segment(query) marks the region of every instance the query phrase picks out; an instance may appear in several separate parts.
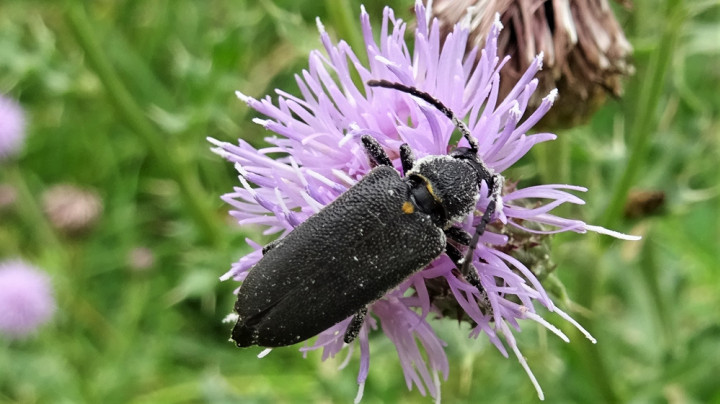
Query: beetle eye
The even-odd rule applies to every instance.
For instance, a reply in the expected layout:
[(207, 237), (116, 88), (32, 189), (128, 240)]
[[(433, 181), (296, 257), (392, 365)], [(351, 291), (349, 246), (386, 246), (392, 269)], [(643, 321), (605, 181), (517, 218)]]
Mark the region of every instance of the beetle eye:
[(431, 216), (435, 222), (440, 222), (445, 221), (447, 215), (444, 207), (442, 204), (431, 191), (431, 185), (423, 178), (418, 176), (414, 176), (410, 182), (410, 198), (419, 211), (420, 211)]

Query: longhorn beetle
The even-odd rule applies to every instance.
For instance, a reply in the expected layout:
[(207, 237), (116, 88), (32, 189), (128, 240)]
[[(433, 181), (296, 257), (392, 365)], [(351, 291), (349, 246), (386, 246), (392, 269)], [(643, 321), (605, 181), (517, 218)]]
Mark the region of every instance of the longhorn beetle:
[[(504, 178), (490, 169), (478, 155), (478, 143), (464, 123), (448, 108), (429, 94), (412, 87), (383, 80), (367, 81), (369, 87), (382, 87), (408, 93), (427, 102), (445, 114), (454, 123), (470, 147), (457, 147), (448, 155), (431, 155), (417, 160), (406, 143), (399, 148), (403, 177), (395, 170), (387, 154), (373, 137), (365, 135), (360, 139), (374, 168), (357, 183), (284, 237), (263, 247), (263, 256), (251, 269), (239, 290), (235, 308), (238, 318), (231, 337), (239, 347), (255, 345), (273, 347), (292, 345), (307, 339), (352, 316), (343, 338), (346, 343), (353, 341), (360, 331), (368, 306), (413, 274), (419, 272), (444, 252), (455, 264), (461, 274), (487, 298), (472, 260), (478, 241), (499, 205)], [(483, 180), (488, 186), (488, 205), (472, 235), (455, 225), (475, 210)], [(467, 246), (464, 255), (455, 245)]]

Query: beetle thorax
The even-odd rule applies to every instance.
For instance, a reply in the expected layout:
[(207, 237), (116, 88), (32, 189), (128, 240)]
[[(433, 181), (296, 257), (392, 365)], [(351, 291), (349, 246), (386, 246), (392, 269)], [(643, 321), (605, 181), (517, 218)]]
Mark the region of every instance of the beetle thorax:
[(448, 221), (441, 226), (445, 227), (453, 222), (461, 221), (475, 209), (479, 197), (478, 182), (478, 173), (469, 163), (463, 160), (449, 156), (440, 156), (435, 155), (424, 157), (415, 162), (413, 168), (405, 176), (417, 175), (425, 179), (432, 188), (433, 195), (438, 199), (445, 209)]

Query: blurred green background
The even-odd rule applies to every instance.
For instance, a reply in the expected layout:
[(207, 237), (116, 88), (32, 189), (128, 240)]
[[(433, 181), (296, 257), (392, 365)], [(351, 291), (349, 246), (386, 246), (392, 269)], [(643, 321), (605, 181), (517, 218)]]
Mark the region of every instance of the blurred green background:
[[(293, 74), (306, 66), (308, 51), (320, 47), (314, 18), (320, 16), (331, 36), (357, 43), (359, 1), (122, 1), (64, 2), (3, 0), (0, 4), (0, 92), (20, 100), (29, 121), (27, 146), (15, 162), (0, 167), (0, 181), (19, 190), (15, 208), (0, 215), (0, 259), (20, 256), (51, 273), (58, 302), (57, 315), (35, 337), (19, 341), (0, 340), (0, 402), (39, 403), (350, 402), (356, 394), (357, 355), (347, 368), (338, 372), (339, 359), (322, 362), (317, 352), (305, 359), (293, 348), (277, 349), (261, 361), (255, 357), (261, 349), (236, 349), (228, 340), (230, 326), (220, 322), (232, 309), (234, 283), (217, 281), (230, 265), (249, 250), (243, 239), (252, 235), (232, 224), (219, 197), (237, 183), (233, 167), (210, 152), (205, 136), (231, 141), (241, 137), (259, 146), (267, 132), (250, 121), (256, 114), (234, 97), (234, 89), (258, 98), (278, 87), (296, 93)], [(541, 384), (548, 402), (720, 403), (720, 197), (720, 1), (635, 1), (631, 11), (619, 10), (617, 16), (633, 46), (636, 74), (629, 79), (624, 99), (610, 102), (586, 126), (558, 132), (560, 140), (541, 146), (512, 170), (528, 182), (572, 183), (589, 187), (585, 207), (562, 210), (562, 214), (644, 237), (639, 243), (621, 242), (604, 236), (567, 234), (553, 238), (553, 258), (571, 299), (589, 312), (562, 305), (599, 340), (595, 347), (554, 314), (545, 317), (572, 337), (569, 345), (526, 321), (518, 343)], [(438, 321), (433, 325), (449, 344), (450, 374), (442, 389), (443, 402), (536, 402), (535, 391), (515, 358), (505, 359), (485, 339), (467, 340), (467, 325)], [(57, 183), (71, 183), (96, 190), (105, 205), (99, 223), (83, 235), (71, 237), (53, 230), (41, 210), (40, 194)], [(378, 331), (371, 339), (371, 366), (363, 403), (431, 401), (406, 388), (393, 345)], [(665, 204), (658, 214), (638, 219), (624, 219), (613, 200), (623, 202), (628, 187), (665, 191)], [(133, 270), (128, 258), (135, 248), (149, 248), (155, 262), (146, 270)], [(387, 2), (406, 20), (412, 19), (410, 0)], [(364, 1), (374, 23), (380, 22), (384, 1)], [(563, 150), (550, 166), (542, 160), (556, 148)]]

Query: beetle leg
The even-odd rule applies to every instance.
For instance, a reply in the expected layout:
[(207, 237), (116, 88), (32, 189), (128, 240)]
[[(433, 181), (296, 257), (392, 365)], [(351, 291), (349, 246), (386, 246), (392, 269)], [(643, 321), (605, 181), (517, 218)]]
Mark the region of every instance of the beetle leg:
[(458, 269), (469, 283), (474, 286), (479, 290), (481, 294), (485, 294), (485, 291), (481, 284), (479, 280), (479, 276), (475, 267), (471, 264), (467, 266), (468, 269), (466, 273), (463, 268), (467, 267), (463, 264), (464, 255), (454, 246), (448, 243), (446, 246), (446, 253), (451, 259)]
[[(471, 262), (468, 266), (463, 262), (464, 256), (458, 249), (449, 243), (446, 246), (446, 253), (451, 259), (468, 283), (469, 283), (477, 289), (480, 295), (481, 303), (481, 307), (485, 313), (492, 313), (492, 307), (488, 298), (487, 292), (481, 284), (477, 270)], [(464, 232), (463, 230), (459, 229), (460, 231)]]
[(372, 166), (382, 165), (391, 166), (392, 168), (392, 163), (391, 161), (382, 147), (374, 138), (368, 135), (363, 135), (361, 138), (364, 147), (370, 159)]
[(276, 239), (271, 242), (263, 247), (262, 250), (262, 254), (264, 255), (269, 251), (276, 247), (280, 244), (281, 239)]
[(411, 148), (408, 144), (405, 143), (400, 146), (400, 157), (403, 170), (403, 175), (404, 175), (411, 170), (414, 164), (415, 158)]
[(364, 307), (359, 310), (357, 314), (355, 314), (350, 322), (346, 331), (343, 339), (345, 343), (351, 343), (358, 335), (363, 324), (366, 315), (368, 311), (368, 307)]
[(469, 246), (472, 238), (472, 235), (461, 228), (457, 227), (449, 227), (445, 232), (446, 237), (460, 244), (465, 246)]
[(480, 221), (477, 226), (470, 242), (464, 258), (462, 272), (466, 273), (470, 264), (480, 236), (484, 233), (486, 227), (490, 222), (499, 204), (502, 210), (502, 203), (500, 194), (504, 185), (504, 177), (498, 174), (493, 174), (489, 179), (490, 192), (489, 190), (490, 201)]

